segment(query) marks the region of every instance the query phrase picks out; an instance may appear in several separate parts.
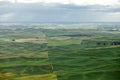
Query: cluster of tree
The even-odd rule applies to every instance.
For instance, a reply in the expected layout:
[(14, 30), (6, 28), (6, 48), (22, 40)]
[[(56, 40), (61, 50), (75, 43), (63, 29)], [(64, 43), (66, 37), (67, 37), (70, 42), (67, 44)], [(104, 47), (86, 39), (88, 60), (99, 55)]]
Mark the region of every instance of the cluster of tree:
[(120, 45), (120, 42), (112, 42), (111, 45)]
[[(110, 45), (120, 45), (120, 42), (111, 42)], [(103, 45), (107, 45), (107, 43), (99, 43), (101, 42), (97, 43), (98, 46)]]

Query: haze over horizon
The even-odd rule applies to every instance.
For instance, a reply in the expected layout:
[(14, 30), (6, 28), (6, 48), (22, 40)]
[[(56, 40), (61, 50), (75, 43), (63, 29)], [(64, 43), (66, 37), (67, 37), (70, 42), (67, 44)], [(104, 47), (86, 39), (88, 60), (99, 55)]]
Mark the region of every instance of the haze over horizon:
[(120, 1), (118, 0), (103, 0), (105, 1), (99, 0), (0, 0), (0, 22), (17, 22), (15, 23), (24, 22), (120, 22)]

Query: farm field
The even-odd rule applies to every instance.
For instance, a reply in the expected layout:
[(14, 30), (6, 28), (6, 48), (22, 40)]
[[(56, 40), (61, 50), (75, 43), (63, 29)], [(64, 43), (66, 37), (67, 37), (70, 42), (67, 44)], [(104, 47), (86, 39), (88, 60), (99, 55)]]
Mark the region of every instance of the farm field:
[[(72, 31), (68, 29), (69, 30), (65, 30), (66, 34), (62, 32), (57, 36), (52, 37), (48, 38), (48, 42), (49, 54), (50, 59), (54, 67), (54, 70), (57, 75), (57, 79), (60, 80), (119, 80), (120, 78), (119, 76), (120, 72), (120, 63), (119, 65), (120, 57), (120, 36), (119, 38), (120, 32), (118, 31), (114, 31), (112, 32), (108, 30), (104, 30), (88, 29), (81, 30), (81, 29), (74, 30)], [(69, 31), (71, 31), (72, 32), (68, 34)], [(53, 32), (55, 31), (54, 29)]]
[(6, 29), (6, 25), (0, 25), (0, 80), (120, 80), (119, 73), (120, 75), (120, 35), (120, 25), (106, 25), (96, 25), (64, 25), (64, 27), (60, 28), (59, 25), (24, 25), (24, 27), (21, 23), (21, 25), (16, 25), (12, 26), (8, 24)]
[[(52, 65), (50, 61), (49, 62), (48, 51), (47, 43), (45, 37), (45, 36), (42, 32), (36, 33), (35, 32), (30, 30), (26, 32), (26, 29), (25, 31), (23, 30), (1, 30), (0, 46), (0, 80), (44, 80), (56, 80), (56, 74), (53, 73)], [(34, 33), (36, 34), (33, 34)]]

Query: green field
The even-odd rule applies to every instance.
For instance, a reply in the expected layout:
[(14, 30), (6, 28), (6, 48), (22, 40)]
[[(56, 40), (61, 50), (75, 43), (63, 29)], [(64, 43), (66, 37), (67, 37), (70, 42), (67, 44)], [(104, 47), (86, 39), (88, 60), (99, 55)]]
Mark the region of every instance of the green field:
[[(52, 37), (48, 38), (48, 42), (49, 54), (50, 59), (54, 67), (54, 70), (57, 75), (58, 80), (120, 80), (119, 73), (120, 75), (120, 63), (119, 65), (120, 57), (120, 45), (112, 45), (113, 42), (120, 42), (120, 36), (119, 38), (120, 33), (119, 31), (109, 32), (111, 31), (103, 30), (93, 30), (93, 29), (88, 31), (88, 29), (83, 30), (79, 29), (77, 30), (75, 30), (71, 31), (72, 35), (67, 33), (62, 34), (62, 31), (61, 34), (62, 36)], [(68, 30), (69, 32), (69, 29)], [(53, 31), (54, 33), (54, 30)]]
[(45, 33), (44, 35), (41, 31), (37, 32), (34, 30), (28, 29), (24, 30), (20, 30), (16, 29), (17, 30), (1, 30), (0, 35), (1, 35), (0, 42), (0, 80), (44, 80), (55, 80), (57, 79), (55, 74), (53, 72), (53, 67), (49, 59), (48, 54), (48, 50), (47, 43), (45, 37)]
[[(119, 74), (120, 74), (120, 43), (120, 31), (116, 30), (117, 31), (112, 31), (110, 30), (116, 28), (115, 26), (120, 26), (115, 24), (111, 29), (111, 26), (112, 25), (108, 25), (109, 28), (100, 27), (99, 25), (66, 25), (62, 28), (59, 27), (59, 25), (32, 25), (34, 26), (26, 25), (16, 25), (8, 27), (8, 25), (0, 25), (0, 76), (0, 80), (120, 80)], [(4, 27), (5, 29), (2, 28)]]
[(65, 46), (59, 47), (54, 47), (54, 49), (50, 48), (50, 56), (53, 63), (54, 69), (56, 72), (58, 76), (58, 80), (73, 80), (75, 77), (75, 80), (119, 80), (120, 78), (119, 76), (120, 72), (120, 63), (119, 65), (120, 57), (120, 53), (119, 55), (120, 50), (119, 49), (120, 47), (106, 48), (94, 49), (96, 48), (88, 49), (78, 49), (78, 45), (76, 48), (74, 44), (74, 46), (71, 51), (71, 46), (70, 48)]

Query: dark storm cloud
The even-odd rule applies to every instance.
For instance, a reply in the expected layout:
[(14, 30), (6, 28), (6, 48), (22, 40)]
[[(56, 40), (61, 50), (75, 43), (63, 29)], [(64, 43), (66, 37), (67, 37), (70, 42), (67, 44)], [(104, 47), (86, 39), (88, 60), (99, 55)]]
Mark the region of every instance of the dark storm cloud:
[[(72, 22), (78, 21), (82, 21), (86, 22), (91, 21), (100, 21), (102, 16), (103, 19), (104, 15), (102, 14), (113, 13), (118, 12), (119, 14), (120, 10), (119, 7), (113, 8), (115, 7), (104, 6), (98, 5), (94, 5), (80, 6), (68, 4), (49, 4), (45, 3), (47, 4), (41, 3), (18, 3), (16, 4), (8, 2), (0, 2), (0, 21), (3, 22), (1, 21), (8, 22), (20, 22), (24, 21), (29, 22), (50, 22), (67, 21), (65, 22), (71, 21), (69, 22), (74, 21)], [(120, 17), (120, 16), (116, 15), (113, 16), (116, 16)]]

